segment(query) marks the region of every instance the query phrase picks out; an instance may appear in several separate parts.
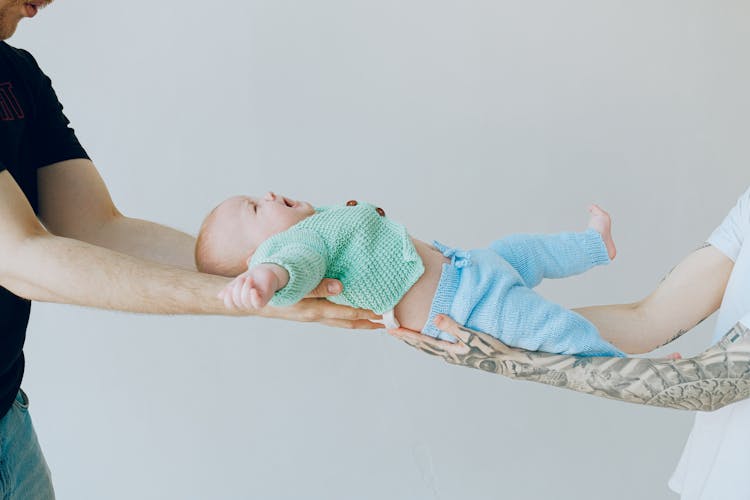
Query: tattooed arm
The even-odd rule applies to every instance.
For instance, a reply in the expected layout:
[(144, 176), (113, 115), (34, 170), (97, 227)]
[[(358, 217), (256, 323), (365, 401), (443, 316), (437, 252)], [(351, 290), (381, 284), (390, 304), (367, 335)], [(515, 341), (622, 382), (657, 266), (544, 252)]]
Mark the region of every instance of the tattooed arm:
[[(402, 329), (391, 331), (393, 335), (430, 354), (438, 355), (448, 362), (528, 381), (533, 381), (608, 398), (641, 404), (679, 409), (711, 411), (733, 402), (750, 397), (750, 331), (739, 323), (717, 344), (693, 358), (681, 360), (587, 357), (578, 357), (527, 351), (508, 347), (490, 336), (463, 328), (448, 318), (438, 317), (438, 327), (460, 340), (453, 344)], [(604, 338), (626, 352), (637, 353), (646, 352), (677, 338), (719, 308), (734, 262), (714, 247), (707, 244), (688, 256), (669, 273), (649, 296), (637, 303), (590, 307), (576, 310), (595, 324)]]
[(718, 309), (734, 264), (732, 260), (713, 246), (706, 244), (683, 259), (661, 282), (653, 293), (637, 303), (588, 307), (575, 310), (594, 324), (604, 338), (625, 352), (633, 354), (649, 352), (680, 337)]
[(425, 352), (442, 357), (445, 361), (522, 380), (533, 381), (612, 399), (634, 403), (675, 409), (712, 411), (734, 402), (750, 397), (750, 329), (738, 322), (717, 344), (695, 357), (679, 360), (628, 358), (581, 357), (532, 352), (506, 346), (491, 336), (466, 329), (447, 317), (437, 316), (435, 323), (440, 329), (451, 334), (458, 339), (457, 343), (446, 342), (403, 329), (393, 330), (388, 333)]

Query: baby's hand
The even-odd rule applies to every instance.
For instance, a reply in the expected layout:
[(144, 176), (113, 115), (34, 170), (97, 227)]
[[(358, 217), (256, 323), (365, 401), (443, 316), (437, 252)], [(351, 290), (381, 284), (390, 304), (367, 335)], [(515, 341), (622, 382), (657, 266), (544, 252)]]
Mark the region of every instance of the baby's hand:
[[(274, 264), (259, 264), (238, 276), (220, 292), (219, 298), (223, 299), (227, 308), (251, 308), (260, 309), (268, 303), (276, 291), (283, 287), (288, 279), (288, 275), (286, 270)], [(287, 278), (283, 281), (284, 274)]]

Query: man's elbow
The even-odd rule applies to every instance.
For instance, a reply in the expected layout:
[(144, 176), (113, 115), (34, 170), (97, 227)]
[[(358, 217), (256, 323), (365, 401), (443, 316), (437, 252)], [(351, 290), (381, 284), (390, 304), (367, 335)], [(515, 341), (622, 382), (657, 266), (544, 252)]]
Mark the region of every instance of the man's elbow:
[(636, 355), (649, 353), (660, 346), (657, 339), (658, 333), (656, 329), (657, 322), (649, 317), (649, 305), (647, 299), (639, 301), (625, 305), (627, 306), (629, 314), (633, 316), (634, 320), (629, 324), (636, 325), (635, 330), (628, 336), (626, 345), (619, 346), (622, 351), (630, 355)]
[(49, 232), (57, 236), (74, 239), (90, 243), (94, 243), (103, 232), (113, 224), (126, 218), (113, 203), (102, 203), (82, 213), (69, 212), (61, 215), (57, 214), (43, 216), (42, 221)]

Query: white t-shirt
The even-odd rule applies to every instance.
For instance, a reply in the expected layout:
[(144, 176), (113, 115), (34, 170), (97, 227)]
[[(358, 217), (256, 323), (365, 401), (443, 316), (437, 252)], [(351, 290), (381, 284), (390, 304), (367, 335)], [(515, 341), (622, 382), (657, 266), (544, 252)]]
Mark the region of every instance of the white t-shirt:
[[(745, 400), (710, 413), (698, 413), (681, 458), (669, 482), (669, 487), (681, 495), (681, 500), (750, 500), (750, 400)], [(750, 188), (739, 199), (736, 205), (707, 241), (735, 262), (720, 309), (713, 340), (717, 341), (736, 323), (750, 312), (750, 244), (743, 245), (746, 240), (750, 243)]]

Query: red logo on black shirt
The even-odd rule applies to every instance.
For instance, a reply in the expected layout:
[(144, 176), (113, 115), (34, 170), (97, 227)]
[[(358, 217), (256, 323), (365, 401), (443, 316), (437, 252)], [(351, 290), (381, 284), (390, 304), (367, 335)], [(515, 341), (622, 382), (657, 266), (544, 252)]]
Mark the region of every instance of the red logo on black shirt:
[(12, 89), (12, 83), (8, 82), (0, 83), (0, 120), (5, 121), (11, 121), (17, 119), (24, 119), (24, 112), (19, 102), (15, 96)]

